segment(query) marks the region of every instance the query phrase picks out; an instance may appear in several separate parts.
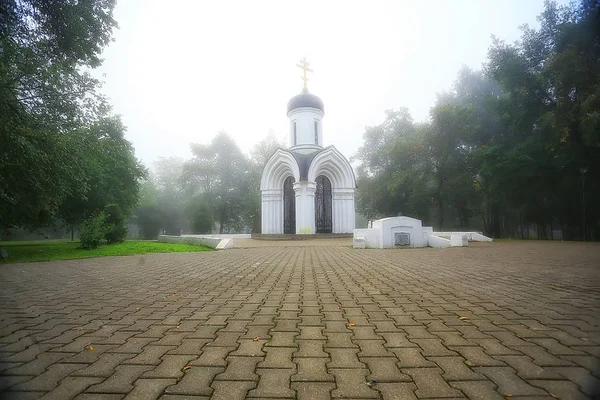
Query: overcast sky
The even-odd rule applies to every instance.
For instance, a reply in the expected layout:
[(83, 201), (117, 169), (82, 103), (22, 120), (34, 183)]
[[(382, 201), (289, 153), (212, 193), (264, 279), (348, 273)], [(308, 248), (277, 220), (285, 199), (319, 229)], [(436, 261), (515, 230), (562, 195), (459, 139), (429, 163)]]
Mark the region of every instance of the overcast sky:
[(492, 34), (511, 43), (520, 37), (518, 26), (525, 23), (537, 26), (536, 17), (543, 9), (543, 0), (351, 1), (282, 1), (118, 0), (114, 15), (120, 27), (114, 34), (115, 41), (104, 51), (104, 64), (98, 71), (104, 74), (104, 91), (128, 128), (127, 137), (135, 146), (136, 154), (148, 166), (159, 157), (178, 156), (189, 158), (189, 143), (208, 143), (219, 130), (227, 131), (245, 152), (271, 132), (286, 143), (288, 134), (287, 101), (302, 90), (301, 71), (295, 66), (299, 59), (306, 56), (315, 72), (309, 76), (309, 90), (323, 99), (325, 106), (323, 125), (324, 146), (333, 144), (349, 158), (361, 144), (365, 127), (382, 123), (385, 110), (407, 106), (417, 122), (426, 119), (438, 93), (450, 88), (462, 64), (479, 70), (486, 58)]

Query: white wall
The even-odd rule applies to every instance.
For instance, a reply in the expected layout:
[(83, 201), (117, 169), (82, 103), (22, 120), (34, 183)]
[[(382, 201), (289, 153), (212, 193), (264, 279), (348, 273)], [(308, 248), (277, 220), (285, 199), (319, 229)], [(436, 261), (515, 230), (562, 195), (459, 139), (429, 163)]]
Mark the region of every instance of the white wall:
[[(324, 114), (321, 110), (315, 108), (305, 107), (292, 110), (287, 114), (290, 119), (289, 146), (291, 148), (298, 145), (312, 145), (318, 147), (322, 147), (323, 142), (322, 121)], [(318, 143), (315, 143), (314, 132), (314, 122), (318, 121)], [(294, 122), (296, 125), (296, 143), (294, 143)]]

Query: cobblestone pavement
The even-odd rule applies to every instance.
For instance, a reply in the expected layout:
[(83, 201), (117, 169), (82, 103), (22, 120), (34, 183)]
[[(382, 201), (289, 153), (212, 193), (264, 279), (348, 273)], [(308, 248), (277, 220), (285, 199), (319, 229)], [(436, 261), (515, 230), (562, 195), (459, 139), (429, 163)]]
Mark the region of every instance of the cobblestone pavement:
[(594, 244), (527, 242), (507, 242), (448, 249), (354, 250), (346, 246), (278, 246), (215, 252), (135, 256), (0, 266), (0, 390), (6, 398), (91, 399), (318, 399), (341, 398), (368, 399), (433, 399), (437, 398), (504, 399), (592, 399), (599, 391), (600, 324), (600, 246)]

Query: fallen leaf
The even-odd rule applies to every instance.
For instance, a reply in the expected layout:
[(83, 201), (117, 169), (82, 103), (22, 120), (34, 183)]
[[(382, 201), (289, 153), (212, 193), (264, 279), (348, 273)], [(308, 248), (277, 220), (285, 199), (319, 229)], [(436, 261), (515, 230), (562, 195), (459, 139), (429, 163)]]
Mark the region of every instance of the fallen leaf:
[(183, 368), (182, 370), (184, 371), (188, 371), (187, 370), (192, 368), (192, 366), (188, 365), (184, 367)]
[(178, 294), (175, 292), (171, 295), (176, 296)]
[(509, 398), (513, 396), (512, 394), (508, 393), (504, 395), (506, 396), (504, 397), (508, 397)]
[(177, 324), (176, 329), (180, 329), (180, 325), (178, 325)]
[(84, 333), (89, 334), (90, 334), (94, 332), (93, 330), (88, 330)]
[(552, 393), (550, 393), (551, 397), (556, 398), (558, 398), (558, 396)]
[(136, 311), (139, 311), (140, 309), (140, 307), (136, 307)]
[(462, 320), (464, 320), (469, 319), (469, 318), (465, 316), (461, 316), (457, 319)]
[(79, 332), (83, 331), (83, 328), (79, 327), (75, 329), (78, 333)]
[(350, 323), (349, 322), (348, 326), (352, 327), (357, 325), (354, 323)]
[(256, 342), (259, 341), (260, 338), (258, 337), (254, 337), (253, 340), (254, 341)]
[(95, 348), (91, 345), (87, 346), (87, 348), (88, 351), (93, 351), (94, 349)]
[(338, 309), (342, 309), (342, 306), (338, 306)]

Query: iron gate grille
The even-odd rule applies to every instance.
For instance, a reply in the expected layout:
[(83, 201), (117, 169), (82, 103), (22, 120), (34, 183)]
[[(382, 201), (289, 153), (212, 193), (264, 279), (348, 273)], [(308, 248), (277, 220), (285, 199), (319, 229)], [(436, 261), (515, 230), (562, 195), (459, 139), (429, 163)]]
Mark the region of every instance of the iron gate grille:
[(321, 175), (316, 180), (315, 207), (316, 229), (316, 233), (332, 233), (332, 189), (330, 180), (326, 177)]
[(296, 220), (295, 211), (295, 195), (293, 187), (294, 179), (293, 177), (288, 177), (284, 182), (284, 199), (284, 234), (295, 234), (296, 228), (295, 224)]

